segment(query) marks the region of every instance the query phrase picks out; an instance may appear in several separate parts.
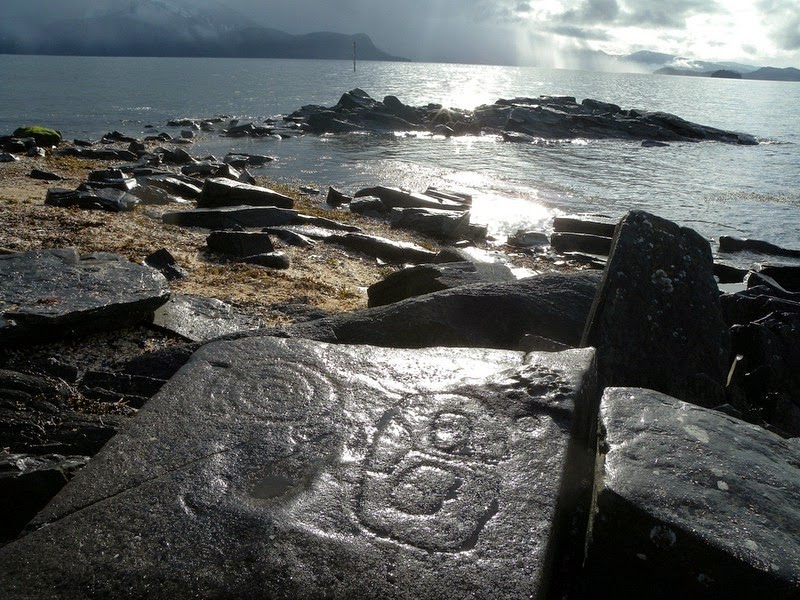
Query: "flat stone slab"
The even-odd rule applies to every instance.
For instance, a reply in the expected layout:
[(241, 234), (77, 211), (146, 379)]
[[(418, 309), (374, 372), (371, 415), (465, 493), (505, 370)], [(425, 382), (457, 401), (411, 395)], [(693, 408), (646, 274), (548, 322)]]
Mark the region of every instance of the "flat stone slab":
[(595, 457), (585, 453), (597, 413), (592, 349), (536, 354), (476, 349), (393, 350), (363, 346), (336, 346), (302, 340), (252, 338), (206, 344), (34, 521), (42, 527), (0, 550), (0, 595), (4, 598), (47, 597), (292, 597), (392, 598), (546, 597), (566, 582), (557, 574), (573, 548), (583, 549), (577, 515), (586, 515)]
[(204, 342), (221, 336), (248, 330), (256, 329), (261, 326), (260, 320), (237, 313), (231, 305), (217, 299), (186, 295), (173, 296), (173, 297), (155, 312), (153, 324), (178, 334), (191, 341)]
[(120, 256), (108, 253), (96, 253), (80, 257), (74, 248), (25, 252), (0, 256), (0, 344), (52, 339), (60, 336), (92, 331), (121, 329), (148, 318), (153, 311), (168, 300), (169, 294), (165, 277), (155, 269), (130, 262)]
[(601, 403), (601, 420), (606, 433), (605, 477), (599, 489), (590, 564), (594, 561), (594, 589), (603, 589), (604, 595), (623, 598), (798, 598), (800, 592), (800, 445), (720, 412), (693, 406), (654, 391), (632, 388), (608, 388)]
[(257, 207), (239, 206), (237, 207), (209, 208), (199, 208), (194, 210), (167, 212), (162, 215), (162, 221), (166, 224), (176, 225), (186, 227), (197, 227), (213, 229), (230, 229), (238, 227), (268, 227), (284, 225), (295, 222), (298, 216), (298, 211), (274, 207)]
[(226, 206), (238, 206), (242, 205), (257, 206), (273, 206), (290, 210), (293, 206), (293, 199), (268, 188), (256, 186), (224, 178), (210, 178), (205, 180), (198, 202), (198, 208), (214, 208)]

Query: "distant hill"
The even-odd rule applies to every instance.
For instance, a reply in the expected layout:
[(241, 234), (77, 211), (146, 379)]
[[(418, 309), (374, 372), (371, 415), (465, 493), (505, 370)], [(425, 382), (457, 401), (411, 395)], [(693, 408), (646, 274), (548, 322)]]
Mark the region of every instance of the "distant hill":
[(274, 29), (254, 25), (241, 15), (190, 9), (169, 0), (137, 0), (117, 9), (88, 17), (57, 21), (44, 24), (8, 19), (0, 22), (0, 53), (93, 56), (151, 56), (352, 59), (355, 41), (358, 60), (405, 60), (381, 51), (366, 34), (347, 35), (339, 33), (321, 32), (302, 35), (293, 35)]
[(784, 81), (800, 81), (800, 70), (792, 67), (785, 68), (761, 67), (731, 62), (724, 62), (718, 63), (686, 58), (668, 54), (646, 51), (640, 51), (626, 56), (620, 57), (620, 61), (638, 65), (653, 69), (654, 74), (665, 75), (708, 77), (721, 77), (735, 79), (767, 80)]

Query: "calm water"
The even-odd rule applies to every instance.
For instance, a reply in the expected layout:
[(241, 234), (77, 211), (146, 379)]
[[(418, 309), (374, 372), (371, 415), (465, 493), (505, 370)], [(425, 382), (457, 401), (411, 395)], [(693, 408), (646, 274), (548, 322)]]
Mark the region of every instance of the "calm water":
[(392, 93), (408, 104), (438, 103), (467, 109), (502, 98), (551, 94), (600, 99), (629, 108), (666, 111), (703, 124), (753, 133), (764, 143), (753, 148), (707, 143), (644, 149), (637, 142), (581, 141), (540, 146), (503, 143), (491, 136), (450, 139), (423, 136), (351, 135), (336, 137), (307, 137), (284, 140), (230, 140), (213, 136), (198, 139), (192, 152), (197, 155), (235, 150), (275, 155), (278, 159), (261, 172), (283, 182), (301, 180), (323, 187), (331, 184), (350, 192), (367, 185), (384, 184), (419, 189), (429, 184), (472, 192), (476, 197), (475, 217), (500, 234), (522, 227), (546, 230), (554, 213), (584, 211), (618, 214), (640, 207), (694, 228), (711, 239), (725, 234), (759, 238), (800, 248), (800, 84), (464, 65), (361, 62), (355, 74), (351, 63), (339, 61), (41, 57), (0, 55), (0, 134), (9, 133), (20, 124), (35, 123), (56, 127), (67, 137), (97, 138), (113, 129), (142, 136), (148, 123), (162, 130), (167, 119), (224, 114), (255, 122), (311, 104), (334, 105), (343, 92), (359, 86), (377, 99)]

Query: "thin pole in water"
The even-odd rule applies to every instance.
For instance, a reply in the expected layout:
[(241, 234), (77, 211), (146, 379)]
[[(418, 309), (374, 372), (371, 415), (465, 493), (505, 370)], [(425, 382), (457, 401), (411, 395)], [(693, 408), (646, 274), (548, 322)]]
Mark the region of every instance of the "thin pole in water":
[(355, 73), (356, 71), (356, 43), (357, 42), (353, 41), (353, 69)]

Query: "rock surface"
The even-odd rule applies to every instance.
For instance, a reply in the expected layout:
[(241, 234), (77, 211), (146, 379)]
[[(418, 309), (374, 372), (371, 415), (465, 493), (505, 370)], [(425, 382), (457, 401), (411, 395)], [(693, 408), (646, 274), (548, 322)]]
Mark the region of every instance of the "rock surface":
[(186, 295), (174, 296), (155, 312), (153, 323), (157, 326), (173, 332), (191, 341), (198, 342), (205, 342), (224, 335), (258, 328), (261, 324), (259, 320), (238, 314), (231, 305), (217, 299)]
[(216, 208), (226, 206), (273, 206), (281, 208), (291, 209), (294, 203), (293, 199), (270, 189), (238, 182), (225, 178), (210, 178), (205, 180), (197, 205), (198, 208)]
[(713, 274), (713, 262), (709, 244), (696, 232), (642, 211), (632, 211), (625, 216), (616, 230), (611, 255), (584, 334), (583, 344), (598, 348), (598, 367), (601, 380), (608, 386), (646, 387), (707, 406), (723, 404), (730, 346), (728, 330), (721, 313), (718, 290)]
[(484, 282), (514, 282), (516, 278), (510, 269), (504, 265), (496, 263), (483, 263), (462, 261), (437, 264), (425, 264), (403, 269), (391, 274), (368, 288), (368, 307), (381, 306), (420, 295), (470, 284)]
[(168, 300), (166, 281), (163, 275), (151, 268), (128, 262), (118, 255), (101, 252), (80, 257), (74, 249), (57, 249), (18, 253), (0, 256), (0, 344), (30, 342), (68, 334), (75, 335), (91, 331), (119, 329), (152, 317), (153, 311)]
[(615, 598), (797, 598), (800, 593), (800, 517), (800, 447), (762, 429), (720, 413), (687, 404), (651, 390), (615, 388), (604, 392), (600, 416), (606, 435), (605, 475), (600, 486), (590, 554), (589, 589), (612, 591)]
[(338, 343), (367, 344), (379, 346), (415, 348), (435, 346), (453, 346), (516, 349), (525, 335), (532, 333), (574, 347), (579, 345), (582, 333), (597, 287), (599, 276), (593, 273), (562, 274), (550, 273), (509, 283), (479, 283), (440, 291), (382, 306), (352, 312), (278, 329), (265, 330), (270, 334)]
[(493, 104), (482, 105), (472, 110), (447, 108), (434, 104), (417, 107), (407, 106), (394, 97), (386, 97), (382, 102), (374, 99), (361, 89), (355, 89), (344, 94), (334, 107), (307, 106), (287, 116), (286, 120), (299, 124), (307, 131), (315, 133), (348, 133), (358, 131), (386, 132), (391, 131), (426, 131), (447, 136), (468, 134), (475, 135), (483, 132), (502, 133), (505, 138), (534, 143), (543, 138), (550, 139), (624, 139), (640, 141), (714, 141), (752, 146), (758, 143), (752, 135), (718, 129), (687, 121), (669, 113), (622, 109), (618, 106), (589, 99), (579, 103), (572, 96), (541, 96), (534, 98), (499, 99)]
[(534, 355), (474, 349), (391, 350), (262, 338), (207, 344), (162, 390), (133, 423), (90, 463), (35, 520), (36, 525), (48, 524), (0, 550), (0, 592), (4, 598), (102, 596), (313, 597), (328, 594), (339, 597), (460, 598), (469, 596), (540, 597), (561, 593), (567, 583), (558, 573), (576, 561), (569, 549), (581, 547), (593, 466), (586, 451), (597, 415), (591, 349)]

